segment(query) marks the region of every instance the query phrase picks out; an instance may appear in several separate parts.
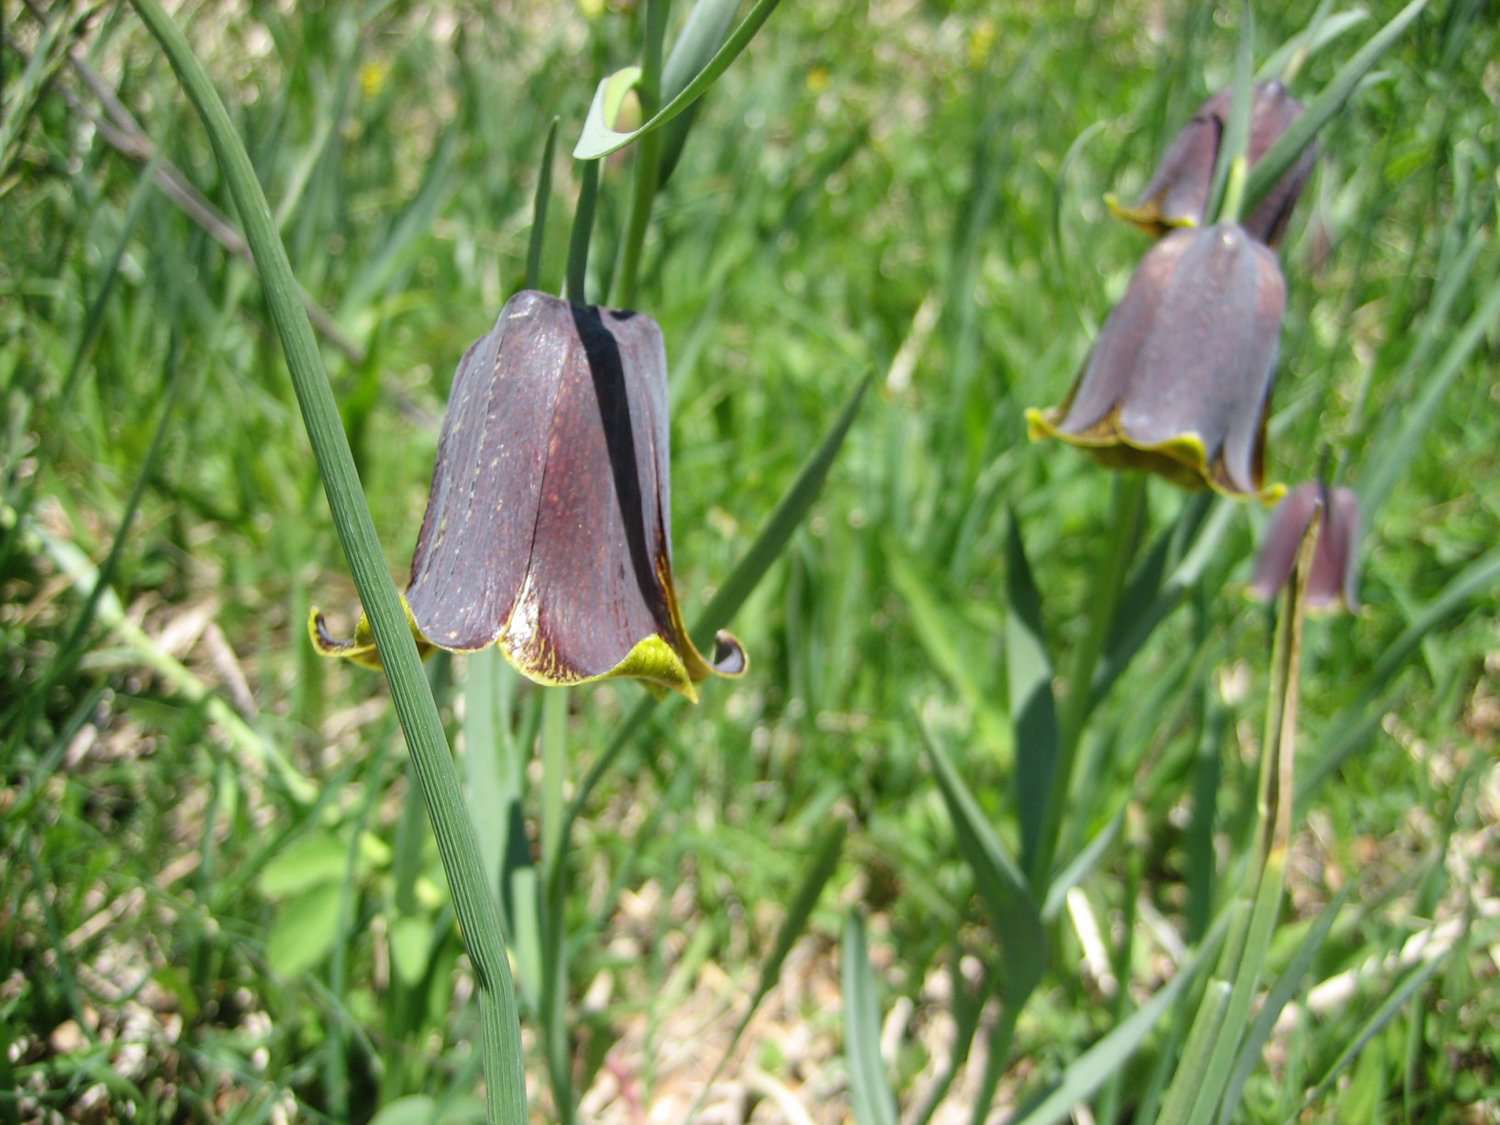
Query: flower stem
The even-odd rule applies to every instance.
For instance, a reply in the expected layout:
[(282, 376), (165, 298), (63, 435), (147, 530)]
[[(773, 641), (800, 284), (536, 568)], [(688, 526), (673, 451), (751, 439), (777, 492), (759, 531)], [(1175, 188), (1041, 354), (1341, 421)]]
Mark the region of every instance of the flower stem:
[(600, 173), (598, 160), (582, 161), (580, 189), (570, 237), (567, 267), (565, 296), (573, 303), (586, 304), (585, 291), (588, 259)]
[[(657, 129), (643, 137), (637, 147), (631, 209), (622, 246), (616, 300), (623, 307), (634, 307), (637, 301), (640, 266), (645, 236), (660, 180), (660, 167), (664, 132)], [(647, 0), (645, 11), (646, 40), (640, 77), (635, 87), (643, 118), (649, 118), (659, 108), (662, 65), (662, 52), (669, 0)]]

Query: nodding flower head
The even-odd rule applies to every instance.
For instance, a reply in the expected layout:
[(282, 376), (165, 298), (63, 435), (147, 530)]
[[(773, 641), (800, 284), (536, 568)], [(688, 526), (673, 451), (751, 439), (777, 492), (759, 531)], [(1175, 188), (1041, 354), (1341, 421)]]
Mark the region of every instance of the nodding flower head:
[(1348, 488), (1339, 487), (1328, 489), (1315, 481), (1299, 485), (1286, 496), (1273, 513), (1258, 556), (1248, 592), (1261, 601), (1272, 601), (1288, 582), (1302, 539), (1315, 516), (1322, 520), (1306, 587), (1305, 604), (1308, 612), (1358, 611), (1356, 554), (1361, 532), (1361, 510), (1356, 494)]
[(1209, 487), (1231, 496), (1254, 496), (1270, 502), (1284, 490), (1264, 483), (1265, 420), (1274, 377), (1286, 288), (1275, 253), (1233, 224), (1178, 230), (1156, 243), (1141, 262), (1123, 298), (1109, 316), (1078, 379), (1061, 407), (1026, 412), (1032, 439), (1051, 436), (1085, 449), (1107, 465), (1153, 471), (1189, 488)]
[[(1206, 101), (1173, 140), (1140, 200), (1129, 208), (1110, 200), (1113, 212), (1153, 234), (1160, 235), (1176, 227), (1199, 226), (1205, 222), (1213, 176), (1231, 107), (1232, 92), (1225, 88)], [(1241, 222), (1252, 238), (1274, 247), (1281, 240), (1295, 204), (1312, 172), (1317, 151), (1310, 145), (1246, 219)], [(1304, 110), (1281, 82), (1272, 80), (1254, 85), (1247, 159), (1252, 167)]]
[[(542, 684), (574, 684), (618, 677), (638, 678), (657, 691), (672, 690), (696, 699), (695, 684), (711, 674), (740, 675), (748, 662), (737, 640), (720, 631), (711, 662), (700, 654), (683, 623), (671, 567), (668, 404), (665, 351), (659, 326), (644, 314), (574, 304), (536, 291), (523, 291), (508, 301), (492, 330), (466, 351), (455, 376), (404, 603), (420, 648), (467, 652), (497, 645), (519, 672)], [(362, 617), (351, 640), (335, 640), (315, 610), (308, 625), (318, 651), (369, 665), (379, 665), (367, 622)]]

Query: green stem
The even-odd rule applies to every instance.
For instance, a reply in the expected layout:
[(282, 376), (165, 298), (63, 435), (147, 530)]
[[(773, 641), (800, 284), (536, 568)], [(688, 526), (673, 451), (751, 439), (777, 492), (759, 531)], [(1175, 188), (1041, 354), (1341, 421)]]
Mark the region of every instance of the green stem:
[(599, 181), (599, 160), (591, 160), (582, 163), (579, 195), (570, 237), (565, 294), (568, 300), (578, 304), (587, 304), (585, 295), (587, 267)]
[(1142, 473), (1128, 473), (1118, 477), (1112, 533), (1096, 573), (1095, 595), (1084, 640), (1074, 654), (1067, 699), (1061, 719), (1059, 752), (1040, 832), (1032, 878), (1033, 886), (1045, 886), (1055, 859), (1063, 811), (1070, 788), (1082, 734), (1090, 708), (1094, 673), (1113, 623), (1145, 501), (1147, 477)]
[(1217, 220), (1222, 223), (1238, 223), (1241, 214), (1248, 171), (1247, 161), (1243, 154), (1235, 158), (1231, 164), (1223, 203)]
[[(645, 236), (658, 187), (664, 133), (659, 129), (643, 137), (637, 147), (631, 207), (621, 253), (617, 301), (622, 307), (634, 307), (637, 301), (640, 265)], [(662, 51), (669, 0), (646, 0), (646, 40), (641, 73), (635, 87), (643, 117), (650, 117), (659, 107), (661, 89)]]
[(378, 541), (323, 363), (289, 262), (250, 159), (217, 92), (181, 32), (156, 0), (131, 0), (138, 13), (155, 36), (202, 119), (242, 220), (283, 350), (339, 538), (369, 620), (431, 821), (465, 946), (477, 978), (482, 1019), (489, 1120), (496, 1125), (512, 1125), (527, 1119), (522, 1053), (514, 993), (496, 899), (485, 883), (476, 837), (467, 813), (439, 714)]

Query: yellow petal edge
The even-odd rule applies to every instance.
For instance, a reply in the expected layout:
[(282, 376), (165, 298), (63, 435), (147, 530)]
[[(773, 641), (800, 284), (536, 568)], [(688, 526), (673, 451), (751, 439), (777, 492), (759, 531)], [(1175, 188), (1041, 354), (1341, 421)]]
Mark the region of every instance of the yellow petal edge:
[[(680, 652), (662, 636), (653, 633), (636, 643), (621, 661), (607, 672), (593, 676), (570, 675), (555, 653), (533, 647), (526, 653), (515, 651), (504, 643), (504, 634), (496, 646), (512, 666), (525, 677), (544, 686), (573, 686), (621, 678), (639, 679), (658, 699), (671, 690), (695, 703), (699, 700), (695, 684), (713, 674), (736, 678), (745, 672), (722, 673), (702, 658), (682, 624), (675, 597), (669, 595), (673, 628), (684, 641), (685, 654)], [(382, 666), (367, 617), (362, 612), (351, 640), (339, 641), (328, 632), (321, 611), (314, 607), (309, 613), (308, 632), (316, 652), (326, 657), (345, 659), (365, 668), (379, 670)], [(419, 629), (404, 595), (401, 603), (420, 656), (424, 659), (440, 647), (429, 640)]]
[(1086, 451), (1101, 463), (1113, 468), (1137, 469), (1152, 472), (1190, 490), (1207, 488), (1233, 499), (1256, 498), (1268, 507), (1280, 500), (1287, 490), (1281, 482), (1266, 485), (1256, 492), (1243, 492), (1227, 487), (1210, 468), (1202, 439), (1194, 432), (1183, 433), (1157, 443), (1134, 442), (1119, 429), (1116, 413), (1112, 412), (1084, 434), (1071, 434), (1057, 428), (1062, 411), (1028, 408), (1025, 413), (1030, 441), (1053, 438)]
[(1175, 229), (1194, 228), (1199, 224), (1193, 216), (1168, 216), (1163, 213), (1157, 200), (1150, 200), (1138, 206), (1123, 204), (1112, 192), (1104, 196), (1105, 205), (1113, 217), (1131, 224), (1151, 235), (1160, 237)]

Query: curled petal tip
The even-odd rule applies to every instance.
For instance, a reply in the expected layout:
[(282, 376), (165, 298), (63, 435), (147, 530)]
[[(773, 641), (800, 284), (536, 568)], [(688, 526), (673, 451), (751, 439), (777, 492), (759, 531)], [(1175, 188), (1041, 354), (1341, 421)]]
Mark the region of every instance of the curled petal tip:
[[(321, 611), (315, 607), (310, 610), (308, 621), (309, 636), (316, 651), (323, 656), (348, 660), (363, 667), (380, 670), (382, 664), (374, 639), (373, 631), (365, 614), (361, 613), (352, 637), (342, 640), (332, 634)], [(402, 607), (420, 657), (424, 659), (430, 655), (435, 647), (415, 624), (409, 604), (402, 597)]]
[(747, 672), (749, 665), (749, 658), (738, 639), (726, 630), (719, 630), (716, 634), (712, 665), (718, 675), (731, 678), (743, 676)]

